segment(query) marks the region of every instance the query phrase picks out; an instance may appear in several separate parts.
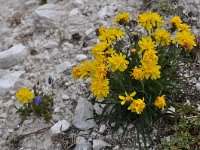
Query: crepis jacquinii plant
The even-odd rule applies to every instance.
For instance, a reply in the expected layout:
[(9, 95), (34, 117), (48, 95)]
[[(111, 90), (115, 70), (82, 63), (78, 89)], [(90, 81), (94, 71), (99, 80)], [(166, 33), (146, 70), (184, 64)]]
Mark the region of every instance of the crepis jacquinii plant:
[[(92, 49), (93, 59), (85, 61), (80, 65), (73, 68), (72, 72), (75, 79), (82, 78), (90, 78), (91, 80), (90, 90), (97, 99), (97, 102), (105, 104), (101, 117), (110, 123), (115, 122), (115, 127), (126, 127), (130, 124), (133, 124), (139, 136), (142, 135), (144, 141), (154, 122), (162, 117), (162, 116), (173, 101), (166, 97), (180, 89), (178, 78), (181, 79), (177, 72), (183, 63), (186, 57), (192, 50), (196, 46), (194, 34), (191, 33), (191, 27), (185, 23), (178, 15), (171, 18), (170, 22), (165, 22), (162, 16), (155, 12), (150, 11), (139, 14), (135, 21), (133, 20), (128, 13), (124, 12), (117, 15), (114, 21), (119, 27), (114, 26), (109, 28), (101, 27), (97, 30), (97, 34), (99, 41)], [(141, 33), (137, 32), (136, 28), (143, 28), (145, 32)]]

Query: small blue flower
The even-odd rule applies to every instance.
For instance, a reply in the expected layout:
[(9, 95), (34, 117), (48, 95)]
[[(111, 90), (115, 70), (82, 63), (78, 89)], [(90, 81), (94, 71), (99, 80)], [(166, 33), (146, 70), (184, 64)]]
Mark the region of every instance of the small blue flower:
[(40, 105), (42, 102), (42, 96), (40, 95), (39, 94), (36, 98), (35, 102), (36, 106)]

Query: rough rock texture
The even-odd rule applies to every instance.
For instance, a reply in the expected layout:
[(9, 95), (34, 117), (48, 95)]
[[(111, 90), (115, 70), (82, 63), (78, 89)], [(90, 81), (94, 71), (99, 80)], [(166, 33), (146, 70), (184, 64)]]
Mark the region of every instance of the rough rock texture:
[(16, 45), (5, 51), (1, 52), (0, 53), (0, 68), (2, 69), (6, 69), (18, 64), (19, 63), (23, 61), (26, 57), (26, 56), (28, 53), (26, 47), (21, 44), (17, 44), (19, 45)]
[[(77, 150), (87, 150), (92, 149), (92, 141), (94, 148), (102, 147), (106, 150), (105, 143), (110, 144), (109, 148), (132, 150), (137, 148), (127, 142), (123, 146), (117, 147), (116, 142), (119, 146), (119, 138), (122, 134), (118, 131), (115, 136), (111, 135), (108, 124), (102, 125), (93, 121), (94, 113), (101, 114), (102, 108), (97, 104), (92, 105), (88, 97), (89, 89), (89, 80), (74, 80), (71, 74), (72, 67), (79, 64), (87, 58), (91, 58), (90, 52), (93, 45), (97, 43), (97, 38), (94, 31), (101, 26), (109, 27), (113, 25), (112, 21), (116, 13), (125, 11), (136, 17), (140, 10), (146, 9), (141, 0), (47, 0), (47, 4), (43, 5), (39, 5), (39, 0), (0, 0), (0, 69), (0, 150), (14, 150), (18, 149), (25, 150), (31, 149), (38, 150), (60, 150), (67, 145), (66, 150), (73, 146)], [(16, 112), (14, 105), (18, 107), (22, 105), (16, 100), (15, 95), (16, 91), (22, 87), (27, 87), (32, 88), (39, 80), (40, 88), (46, 93), (55, 92), (54, 105), (54, 112), (50, 123), (44, 122), (42, 118), (31, 116), (21, 125), (19, 125), (21, 119)], [(185, 18), (195, 24), (193, 31), (199, 34), (200, 20), (200, 0), (179, 0), (178, 5), (184, 6), (185, 9), (181, 12)], [(66, 120), (73, 125), (70, 129), (65, 132), (60, 132), (55, 140), (50, 130), (53, 125), (62, 121)], [(193, 84), (195, 89), (199, 89), (198, 79), (194, 79), (191, 83)], [(193, 16), (188, 18), (187, 14), (193, 9)], [(80, 38), (73, 38), (73, 35), (80, 35)], [(51, 78), (51, 84), (48, 83)], [(104, 145), (101, 141), (105, 141)]]
[(93, 118), (94, 118), (93, 112), (93, 108), (92, 104), (88, 102), (88, 101), (84, 99), (80, 99), (78, 102), (75, 112), (75, 115), (73, 119), (73, 123), (75, 127), (82, 130), (86, 130), (92, 128), (96, 126), (96, 124)]

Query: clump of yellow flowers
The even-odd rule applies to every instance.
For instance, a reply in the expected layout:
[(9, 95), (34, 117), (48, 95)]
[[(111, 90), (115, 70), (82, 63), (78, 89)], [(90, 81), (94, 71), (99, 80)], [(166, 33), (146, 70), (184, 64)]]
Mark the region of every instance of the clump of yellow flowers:
[[(178, 16), (174, 16), (169, 22), (165, 22), (162, 16), (155, 12), (150, 11), (139, 14), (136, 20), (131, 19), (130, 14), (126, 13), (127, 12), (120, 13), (115, 17), (114, 21), (119, 27), (114, 26), (110, 28), (100, 27), (97, 31), (97, 35), (100, 42), (93, 46), (91, 51), (93, 55), (93, 59), (84, 61), (80, 65), (73, 68), (73, 75), (75, 79), (80, 78), (91, 78), (91, 85), (90, 89), (94, 96), (103, 103), (108, 104), (114, 104), (114, 109), (111, 109), (110, 114), (114, 115), (118, 112), (116, 116), (119, 120), (142, 120), (143, 123), (145, 118), (149, 118), (146, 120), (151, 120), (155, 114), (162, 113), (168, 108), (166, 99), (171, 92), (175, 90), (175, 85), (177, 77), (173, 74), (179, 69), (181, 61), (183, 57), (182, 53), (190, 52), (196, 45), (195, 40), (195, 36), (191, 31), (191, 27)], [(139, 33), (135, 28), (143, 28), (145, 32)]]

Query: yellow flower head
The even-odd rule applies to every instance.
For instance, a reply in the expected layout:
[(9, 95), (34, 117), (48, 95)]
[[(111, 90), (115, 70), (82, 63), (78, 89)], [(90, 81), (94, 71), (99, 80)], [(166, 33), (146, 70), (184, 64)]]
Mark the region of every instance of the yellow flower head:
[(154, 49), (156, 47), (155, 42), (153, 42), (152, 38), (149, 36), (145, 37), (142, 37), (140, 41), (139, 40), (138, 44), (140, 47), (140, 51), (139, 49), (138, 54), (140, 54), (145, 50)]
[(155, 38), (157, 45), (161, 44), (161, 46), (169, 45), (171, 41), (171, 38), (170, 33), (163, 28), (157, 28), (155, 32), (153, 34)]
[(176, 35), (176, 39), (175, 41), (179, 43), (177, 44), (180, 44), (185, 50), (190, 51), (192, 50), (194, 46), (196, 46), (195, 38), (194, 34), (189, 33), (191, 32), (185, 31), (181, 31), (183, 32), (177, 32)]
[(80, 78), (81, 74), (80, 76), (80, 66), (77, 66), (73, 68), (72, 71), (73, 77), (76, 79)]
[(102, 55), (104, 55), (106, 50), (109, 46), (109, 44), (105, 42), (99, 42), (101, 43), (97, 43), (92, 49), (93, 50), (91, 50), (95, 58), (102, 57)]
[(158, 56), (156, 55), (157, 51), (152, 49), (148, 49), (150, 50), (146, 50), (144, 53), (141, 61), (142, 65), (147, 64), (156, 65), (158, 61)]
[(119, 54), (115, 54), (108, 58), (108, 66), (111, 67), (113, 72), (117, 70), (122, 71), (122, 72), (126, 70), (127, 68), (127, 66), (129, 63), (130, 62), (125, 59), (127, 57), (121, 53)]
[(170, 26), (173, 27), (177, 27), (180, 23), (181, 25), (182, 21), (180, 17), (178, 16), (174, 16), (170, 21)]
[(157, 107), (162, 110), (164, 110), (164, 108), (166, 105), (165, 99), (165, 95), (161, 95), (163, 96), (158, 96), (156, 99), (154, 103), (156, 107)]
[(184, 23), (179, 24), (177, 25), (178, 31), (186, 31), (190, 32), (190, 28), (192, 27)]
[(74, 67), (72, 71), (73, 75), (73, 76), (76, 80), (78, 78), (82, 78), (86, 77), (87, 78), (91, 76), (91, 62), (88, 60), (85, 61), (79, 66)]
[(140, 99), (136, 99), (135, 101), (134, 99), (128, 108), (128, 110), (131, 110), (131, 112), (136, 112), (134, 113), (141, 114), (142, 113), (144, 109), (146, 104), (145, 104), (144, 100)]
[(144, 76), (143, 70), (142, 69), (137, 67), (136, 65), (135, 68), (134, 68), (132, 73), (131, 74), (132, 77), (137, 80), (143, 80)]
[(95, 78), (96, 77), (92, 78), (91, 83), (90, 91), (91, 89), (91, 91), (94, 95), (95, 96), (96, 96), (98, 100), (99, 98), (99, 100), (104, 98), (108, 96), (109, 92), (109, 80), (107, 79), (103, 79)]
[(119, 99), (122, 100), (121, 103), (121, 105), (123, 105), (127, 102), (131, 102), (133, 99), (133, 98), (136, 94), (136, 92), (132, 92), (129, 96), (127, 92), (125, 92), (125, 96), (123, 96), (119, 95)]
[(16, 94), (16, 98), (23, 104), (29, 103), (33, 101), (31, 100), (33, 100), (35, 96), (33, 92), (28, 88), (22, 88), (18, 90)]
[(124, 32), (120, 29), (115, 28), (117, 27), (111, 27), (113, 28), (110, 28), (106, 29), (108, 28), (103, 28), (99, 29), (99, 33), (100, 33), (99, 37), (98, 37), (100, 41), (104, 42), (110, 45), (111, 43), (116, 41), (118, 37), (119, 38), (123, 38), (124, 36)]
[(146, 29), (147, 30), (153, 30), (151, 29), (155, 28), (159, 27), (165, 23), (163, 19), (158, 13), (150, 12), (145, 12), (143, 13), (138, 15), (137, 19), (140, 25)]
[(153, 80), (159, 79), (160, 77), (160, 70), (161, 66), (149, 63), (150, 64), (145, 63), (147, 64), (143, 64), (141, 67), (142, 71), (143, 69), (143, 74), (145, 75), (143, 75), (145, 79), (147, 79), (151, 78)]
[(124, 12), (125, 13), (120, 13), (116, 16), (114, 21), (119, 24), (125, 24), (129, 22), (130, 22), (130, 15), (128, 13)]

